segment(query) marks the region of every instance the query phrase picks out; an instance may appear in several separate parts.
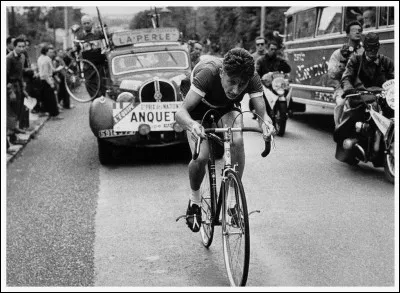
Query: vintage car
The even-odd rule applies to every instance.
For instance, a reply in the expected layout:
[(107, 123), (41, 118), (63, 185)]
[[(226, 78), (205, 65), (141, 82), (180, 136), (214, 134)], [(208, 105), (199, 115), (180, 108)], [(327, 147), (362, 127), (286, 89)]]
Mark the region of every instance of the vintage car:
[(107, 91), (106, 95), (94, 99), (90, 106), (90, 128), (98, 140), (98, 149), (99, 159), (102, 164), (108, 164), (114, 162), (113, 151), (117, 146), (140, 147), (161, 147), (171, 145), (187, 143), (186, 134), (180, 125), (175, 122), (175, 115), (183, 100), (180, 88), (181, 82), (190, 75), (191, 67), (188, 46), (179, 42), (179, 30), (172, 28), (154, 28), (117, 32), (112, 35), (113, 48), (106, 53), (108, 70)]

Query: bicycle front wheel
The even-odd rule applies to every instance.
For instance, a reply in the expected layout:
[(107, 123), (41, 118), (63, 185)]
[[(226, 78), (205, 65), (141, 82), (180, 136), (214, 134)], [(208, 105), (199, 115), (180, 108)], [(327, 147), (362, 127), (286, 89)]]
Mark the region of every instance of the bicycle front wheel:
[(200, 189), (202, 204), (201, 202), (202, 216), (202, 224), (200, 229), (202, 240), (203, 245), (208, 248), (211, 244), (213, 239), (214, 231), (213, 217), (214, 203), (212, 195), (212, 187), (211, 182), (212, 179), (210, 175), (210, 164), (208, 164), (206, 168), (206, 173), (203, 179)]
[(228, 170), (226, 173), (226, 179), (224, 187), (224, 198), (222, 206), (222, 228), (223, 248), (225, 264), (228, 276), (231, 286), (245, 286), (247, 281), (249, 265), (250, 251), (250, 237), (248, 213), (246, 200), (243, 186), (240, 178), (237, 173), (232, 170)]
[(99, 92), (101, 83), (100, 75), (98, 70), (94, 64), (86, 59), (83, 59), (78, 62), (73, 61), (66, 69), (65, 84), (68, 92), (72, 98), (79, 102), (89, 102), (96, 98)]

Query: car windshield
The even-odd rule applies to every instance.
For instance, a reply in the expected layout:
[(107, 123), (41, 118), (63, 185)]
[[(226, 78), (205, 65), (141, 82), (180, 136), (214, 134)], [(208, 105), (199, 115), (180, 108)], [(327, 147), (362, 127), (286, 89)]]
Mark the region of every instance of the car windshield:
[(112, 66), (113, 74), (117, 75), (129, 72), (156, 69), (168, 68), (181, 69), (185, 69), (189, 67), (188, 59), (186, 54), (182, 51), (164, 51), (162, 52), (153, 52), (123, 55), (115, 57), (112, 62)]

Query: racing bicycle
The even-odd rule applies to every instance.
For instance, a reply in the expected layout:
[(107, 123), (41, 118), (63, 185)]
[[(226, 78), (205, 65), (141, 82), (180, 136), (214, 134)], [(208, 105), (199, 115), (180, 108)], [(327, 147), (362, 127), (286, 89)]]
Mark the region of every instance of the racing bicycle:
[[(232, 167), (231, 156), (232, 133), (237, 132), (255, 132), (262, 133), (261, 128), (251, 127), (226, 127), (224, 128), (206, 128), (205, 131), (209, 148), (209, 157), (205, 175), (200, 190), (202, 201), (201, 207), (202, 211), (202, 221), (200, 231), (203, 245), (207, 248), (212, 244), (215, 226), (222, 226), (222, 236), (224, 259), (227, 273), (231, 286), (245, 286), (247, 281), (250, 258), (250, 242), (249, 215), (258, 211), (248, 212), (247, 204), (243, 185), (240, 177), (238, 173), (238, 168), (237, 163)], [(224, 145), (224, 164), (222, 168), (219, 195), (217, 192), (217, 184), (215, 162), (215, 148), (219, 145)], [(265, 141), (265, 149), (261, 154), (264, 158), (270, 153), (273, 136), (271, 135), (270, 139)], [(200, 148), (202, 139), (197, 139), (195, 146), (195, 150), (193, 154), (193, 159), (196, 160), (200, 152)], [(187, 216), (184, 215), (177, 218), (176, 221)], [(214, 120), (215, 115), (211, 115), (211, 120)], [(244, 113), (240, 112), (236, 118)]]
[(101, 79), (99, 71), (94, 64), (90, 61), (86, 59), (82, 58), (81, 52), (84, 45), (88, 43), (87, 41), (78, 40), (74, 40), (77, 49), (73, 51), (70, 57), (71, 61), (69, 65), (65, 67), (65, 82), (66, 88), (68, 92), (76, 101), (81, 102), (89, 102), (98, 96), (100, 90), (101, 84)]

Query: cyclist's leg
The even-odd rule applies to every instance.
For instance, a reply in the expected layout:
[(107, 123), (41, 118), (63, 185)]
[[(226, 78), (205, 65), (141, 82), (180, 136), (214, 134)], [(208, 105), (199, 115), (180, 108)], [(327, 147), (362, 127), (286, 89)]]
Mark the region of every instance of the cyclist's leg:
[[(209, 154), (208, 143), (202, 143), (200, 150), (200, 154), (196, 160), (192, 159), (189, 165), (189, 176), (191, 191), (190, 195), (189, 202), (186, 214), (186, 222), (188, 226), (193, 232), (197, 232), (200, 230), (202, 219), (202, 214), (201, 210), (202, 202), (200, 188), (204, 177), (206, 172), (206, 167), (208, 160)], [(190, 131), (187, 131), (187, 135), (192, 154), (194, 153), (195, 146), (195, 142), (192, 138), (192, 135)]]
[[(238, 170), (240, 178), (242, 176), (245, 164), (244, 144), (243, 140), (243, 136), (241, 132), (234, 132), (233, 135), (233, 142), (231, 146), (232, 165), (238, 164)], [(218, 122), (218, 127), (243, 127), (243, 122), (242, 115), (238, 116), (239, 112), (237, 111), (231, 111), (222, 116), (222, 117)], [(235, 119), (235, 123), (233, 126), (231, 125)]]
[[(189, 174), (190, 186), (192, 190), (199, 190), (205, 173), (205, 169), (208, 161), (209, 155), (209, 151), (208, 144), (204, 140), (202, 144), (201, 143), (200, 153), (197, 159), (195, 160), (192, 159), (189, 164)], [(193, 139), (190, 131), (187, 131), (187, 137), (192, 154), (194, 153), (195, 143)]]

